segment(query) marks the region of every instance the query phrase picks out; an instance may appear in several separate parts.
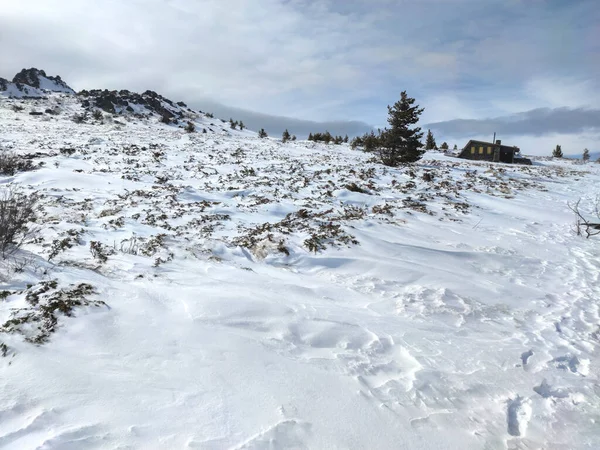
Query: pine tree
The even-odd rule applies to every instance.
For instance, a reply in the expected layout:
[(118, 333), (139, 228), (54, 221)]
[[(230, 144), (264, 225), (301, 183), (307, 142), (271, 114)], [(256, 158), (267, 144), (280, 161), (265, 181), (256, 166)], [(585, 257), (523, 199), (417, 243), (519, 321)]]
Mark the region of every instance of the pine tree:
[(458, 150), (458, 148), (456, 144), (454, 144), (453, 149), (454, 150)]
[(445, 142), (444, 141), (440, 147), (441, 150), (448, 150), (449, 148), (448, 144)]
[(590, 159), (590, 154), (588, 149), (586, 147), (583, 152), (583, 159), (584, 163), (587, 163)]
[(419, 160), (424, 153), (420, 140), (423, 135), (420, 127), (415, 127), (411, 129), (410, 127), (417, 124), (420, 116), (424, 109), (414, 105), (416, 99), (408, 97), (406, 91), (401, 92), (401, 99), (392, 106), (388, 106), (388, 122), (391, 128), (379, 133), (379, 135), (376, 139), (377, 150), (382, 163), (386, 165), (395, 167), (401, 164), (415, 162)]
[(307, 139), (309, 141), (313, 141), (314, 139), (313, 134), (311, 133), (309, 133), (309, 135)]
[(260, 138), (264, 138), (268, 137), (268, 135), (264, 128), (261, 128), (258, 133), (258, 137)]
[(372, 152), (378, 149), (380, 145), (381, 131), (379, 132), (379, 136), (376, 135), (373, 130), (369, 133), (366, 133), (360, 140), (359, 145), (363, 146), (365, 152)]
[(240, 130), (244, 130), (245, 126), (243, 122), (243, 121), (240, 120), (239, 122), (239, 126)]
[(426, 138), (426, 142), (425, 149), (428, 150), (432, 150), (437, 148), (436, 142), (431, 130), (428, 130), (428, 132)]
[(562, 158), (563, 156), (562, 150), (560, 145), (557, 145), (555, 149), (553, 150), (552, 155), (553, 157), (558, 158)]
[(237, 125), (237, 121), (234, 122), (233, 119), (230, 118), (230, 125), (231, 129), (236, 129), (238, 124)]
[(346, 134), (343, 141), (344, 143), (348, 143), (349, 142), (349, 138), (347, 134)]
[(357, 136), (355, 138), (354, 137), (350, 143), (350, 145), (351, 149), (355, 150), (357, 148), (364, 145), (363, 137)]
[(282, 142), (285, 143), (291, 139), (291, 136), (288, 130), (287, 129), (283, 132), (282, 137)]

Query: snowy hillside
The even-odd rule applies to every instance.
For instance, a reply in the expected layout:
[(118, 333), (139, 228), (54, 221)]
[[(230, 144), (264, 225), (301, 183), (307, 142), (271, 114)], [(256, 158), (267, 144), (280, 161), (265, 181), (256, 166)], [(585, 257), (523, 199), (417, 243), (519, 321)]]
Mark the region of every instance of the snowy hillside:
[(71, 88), (58, 76), (49, 76), (42, 70), (32, 68), (30, 69), (24, 69), (15, 75), (11, 82), (0, 77), (0, 96), (19, 98), (23, 97), (38, 98), (45, 98), (49, 93), (56, 92), (71, 94), (76, 92)]
[[(600, 241), (575, 236), (569, 203), (582, 198), (582, 208), (589, 214), (600, 184), (600, 165), (546, 160), (529, 166), (469, 162), (431, 152), (412, 168), (390, 169), (371, 161), (369, 155), (342, 146), (263, 139), (158, 96), (100, 91), (77, 97), (56, 92), (37, 100), (0, 98), (0, 147), (29, 159), (35, 168), (0, 177), (3, 183), (40, 196), (39, 234), (1, 263), (0, 356), (0, 449), (182, 448), (231, 449), (299, 448), (322, 449), (600, 449)], [(85, 115), (111, 104), (115, 114)], [(166, 109), (180, 126), (160, 123)], [(181, 127), (194, 122), (196, 133), (186, 133)]]

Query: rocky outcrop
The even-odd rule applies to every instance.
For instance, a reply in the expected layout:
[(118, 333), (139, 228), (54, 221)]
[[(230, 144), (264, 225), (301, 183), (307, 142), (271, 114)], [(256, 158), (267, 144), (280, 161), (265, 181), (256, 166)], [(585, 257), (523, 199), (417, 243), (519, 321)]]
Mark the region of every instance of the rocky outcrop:
[(29, 86), (46, 91), (70, 93), (74, 93), (74, 90), (71, 88), (62, 80), (60, 76), (48, 76), (45, 71), (34, 68), (23, 69), (17, 74), (13, 78), (12, 82), (18, 85), (24, 85)]
[(116, 91), (102, 90), (83, 90), (77, 94), (82, 98), (82, 105), (87, 108), (99, 108), (111, 114), (122, 113), (126, 111), (131, 112), (139, 112), (141, 108), (145, 109), (147, 113), (155, 113), (159, 115), (170, 119), (184, 117), (182, 102), (176, 104), (170, 100), (153, 91), (148, 90), (141, 94), (125, 90)]

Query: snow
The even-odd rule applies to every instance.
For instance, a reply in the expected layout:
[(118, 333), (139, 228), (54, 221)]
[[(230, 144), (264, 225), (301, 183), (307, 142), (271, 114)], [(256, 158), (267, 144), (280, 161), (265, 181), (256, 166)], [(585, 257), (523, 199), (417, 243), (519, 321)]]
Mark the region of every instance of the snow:
[[(532, 167), (465, 161), (432, 152), (412, 168), (389, 169), (369, 161), (371, 156), (340, 146), (257, 138), (254, 132), (230, 130), (228, 124), (190, 112), (198, 133), (131, 116), (95, 123), (75, 124), (69, 118), (81, 109), (74, 98), (51, 93), (48, 100), (0, 100), (0, 146), (22, 154), (42, 153), (33, 161), (46, 163), (43, 168), (0, 179), (43, 195), (40, 239), (28, 242), (19, 253), (0, 263), (3, 289), (12, 293), (0, 302), (0, 323), (7, 321), (16, 308), (30, 308), (25, 295), (44, 281), (57, 280), (58, 290), (87, 282), (97, 291), (88, 299), (107, 303), (79, 307), (71, 317), (60, 316), (57, 329), (42, 346), (25, 341), (36, 329), (0, 334), (9, 351), (0, 361), (0, 448), (193, 448), (220, 449), (303, 448), (452, 449), (599, 448), (600, 247), (597, 239), (584, 239), (573, 232), (574, 217), (567, 204), (581, 198), (587, 214), (600, 184), (600, 165), (560, 161), (537, 161)], [(28, 110), (61, 103), (60, 116), (29, 116)], [(109, 259), (103, 263), (90, 252), (90, 242), (100, 242)], [(53, 243), (65, 239), (72, 243), (51, 257)], [(309, 239), (324, 244), (317, 252), (308, 250)], [(15, 101), (27, 108), (22, 112), (12, 111)], [(347, 189), (353, 182), (367, 193)]]
[(0, 91), (0, 96), (20, 98), (25, 97), (45, 97), (46, 93), (40, 89), (31, 86), (25, 85), (17, 85), (16, 83), (8, 82), (7, 87), (4, 91)]
[(65, 85), (62, 85), (53, 80), (51, 80), (46, 77), (40, 75), (38, 76), (39, 82), (39, 86), (41, 90), (52, 92), (70, 93), (72, 94), (76, 93), (72, 89)]

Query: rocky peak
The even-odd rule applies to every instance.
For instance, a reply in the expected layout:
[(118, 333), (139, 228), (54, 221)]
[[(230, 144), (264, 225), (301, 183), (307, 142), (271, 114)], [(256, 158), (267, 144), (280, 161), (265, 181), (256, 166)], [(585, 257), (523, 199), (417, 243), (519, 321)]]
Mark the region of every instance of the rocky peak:
[(34, 68), (23, 69), (17, 74), (15, 76), (12, 81), (16, 84), (21, 84), (49, 91), (59, 92), (74, 93), (74, 90), (69, 87), (61, 78), (60, 76), (48, 76), (45, 71)]

